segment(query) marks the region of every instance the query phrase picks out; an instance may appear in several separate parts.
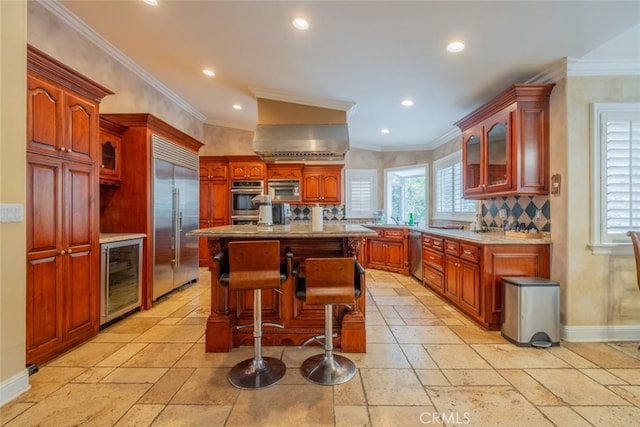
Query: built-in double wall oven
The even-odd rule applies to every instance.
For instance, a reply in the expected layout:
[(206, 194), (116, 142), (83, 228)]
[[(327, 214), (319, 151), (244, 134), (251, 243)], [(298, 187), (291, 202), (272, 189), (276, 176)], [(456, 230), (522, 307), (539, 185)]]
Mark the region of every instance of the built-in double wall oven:
[(252, 200), (255, 196), (265, 194), (264, 181), (260, 180), (235, 180), (231, 182), (230, 191), (231, 195), (230, 199), (231, 203), (231, 225), (256, 225), (258, 220), (258, 207), (254, 205)]

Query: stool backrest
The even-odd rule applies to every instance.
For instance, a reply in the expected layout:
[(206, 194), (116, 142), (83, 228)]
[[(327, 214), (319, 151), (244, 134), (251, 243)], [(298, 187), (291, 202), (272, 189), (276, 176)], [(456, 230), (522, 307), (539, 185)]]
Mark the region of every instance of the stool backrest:
[(628, 231), (627, 234), (631, 239), (634, 251), (636, 265), (638, 286), (640, 289), (640, 232)]
[(238, 290), (245, 290), (271, 288), (276, 288), (281, 286), (280, 277), (280, 245), (279, 241), (238, 241), (236, 242), (229, 242), (228, 246), (229, 266), (229, 289)]
[(304, 301), (308, 304), (349, 304), (355, 302), (355, 290), (354, 286), (355, 270), (355, 260), (352, 258), (307, 258), (305, 262), (306, 297)]

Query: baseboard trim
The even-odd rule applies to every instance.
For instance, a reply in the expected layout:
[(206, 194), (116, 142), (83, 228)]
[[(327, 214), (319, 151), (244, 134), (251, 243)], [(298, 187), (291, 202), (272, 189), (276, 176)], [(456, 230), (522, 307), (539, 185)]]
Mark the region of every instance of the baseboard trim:
[(24, 370), (0, 383), (0, 406), (3, 406), (23, 393), (30, 389), (29, 378), (29, 373), (27, 369)]
[(560, 330), (561, 339), (568, 342), (607, 342), (630, 341), (640, 341), (640, 325), (618, 325), (596, 326), (573, 326), (561, 325)]

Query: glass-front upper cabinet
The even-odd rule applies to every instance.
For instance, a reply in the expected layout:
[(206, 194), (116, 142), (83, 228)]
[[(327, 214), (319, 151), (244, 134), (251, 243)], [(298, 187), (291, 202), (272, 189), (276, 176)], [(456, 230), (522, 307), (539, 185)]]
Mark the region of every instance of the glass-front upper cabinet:
[(508, 132), (508, 125), (506, 120), (502, 120), (491, 124), (486, 133), (487, 157), (486, 175), (485, 182), (487, 187), (490, 191), (504, 187), (509, 188), (511, 176), (510, 171), (511, 168)]
[(482, 146), (481, 141), (482, 127), (478, 129), (472, 129), (464, 135), (464, 143), (463, 156), (464, 170), (463, 174), (464, 178), (464, 193), (473, 194), (483, 192), (482, 183), (482, 170), (481, 166), (482, 162)]
[(121, 180), (121, 164), (122, 134), (125, 129), (101, 117), (100, 122), (100, 140), (101, 146), (100, 157), (100, 183), (104, 185), (119, 185)]

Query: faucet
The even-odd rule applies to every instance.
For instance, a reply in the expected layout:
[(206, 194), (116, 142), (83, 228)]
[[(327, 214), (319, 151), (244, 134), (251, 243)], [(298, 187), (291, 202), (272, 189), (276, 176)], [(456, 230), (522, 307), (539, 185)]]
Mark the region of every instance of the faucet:
[(399, 225), (399, 217), (396, 217), (392, 216), (390, 217), (395, 223), (395, 225)]

